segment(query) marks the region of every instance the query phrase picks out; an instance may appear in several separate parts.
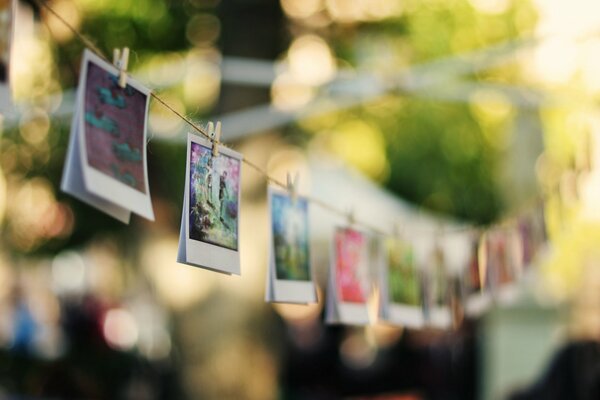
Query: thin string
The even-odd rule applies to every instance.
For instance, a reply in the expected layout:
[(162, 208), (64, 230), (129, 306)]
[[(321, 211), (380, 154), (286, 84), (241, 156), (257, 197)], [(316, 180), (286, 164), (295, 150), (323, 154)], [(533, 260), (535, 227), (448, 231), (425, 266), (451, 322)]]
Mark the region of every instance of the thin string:
[(77, 37), (89, 48), (100, 57), (106, 61), (112, 64), (112, 63), (95, 44), (94, 42), (87, 37), (81, 33), (67, 21), (58, 13), (50, 6), (44, 1), (40, 0), (33, 0), (37, 5), (46, 9), (52, 14), (60, 21)]
[(286, 184), (270, 176), (266, 170), (262, 168), (253, 162), (244, 158), (243, 161), (245, 164), (253, 169), (259, 174), (264, 176), (267, 181), (283, 189), (287, 190), (288, 188)]
[[(44, 0), (33, 0), (38, 6), (46, 9), (60, 21), (88, 48), (101, 58), (110, 64), (112, 63), (92, 40), (80, 32), (67, 21), (58, 13)], [(309, 202), (318, 206), (325, 210), (338, 215), (349, 220), (352, 224), (361, 226), (375, 233), (385, 236), (393, 236), (393, 235), (369, 224), (350, 217), (349, 213), (343, 211), (317, 198), (309, 196), (302, 196)], [(173, 113), (187, 124), (199, 134), (209, 140), (214, 146), (215, 140), (211, 135), (184, 115), (171, 106), (155, 93), (156, 92), (151, 90), (150, 95), (163, 106)], [(269, 182), (286, 190), (288, 189), (285, 183), (270, 176), (266, 170), (248, 159), (243, 158), (242, 162), (249, 167), (262, 176)], [(474, 230), (478, 228), (468, 226), (461, 226), (450, 230), (445, 228), (444, 233), (453, 232), (465, 232)], [(228, 148), (228, 147), (220, 143), (215, 143), (218, 145)], [(128, 77), (130, 75), (125, 71)]]

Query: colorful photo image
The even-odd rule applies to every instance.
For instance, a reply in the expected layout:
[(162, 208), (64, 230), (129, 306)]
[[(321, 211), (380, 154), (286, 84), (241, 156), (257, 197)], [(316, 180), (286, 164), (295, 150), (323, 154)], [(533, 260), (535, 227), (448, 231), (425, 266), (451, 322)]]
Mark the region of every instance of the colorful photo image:
[(13, 12), (12, 8), (13, 4), (13, 0), (0, 0), (0, 83), (5, 83), (8, 81), (9, 73), (10, 47), (10, 43), (12, 34)]
[(271, 211), (273, 244), (277, 279), (307, 281), (311, 279), (310, 272), (309, 238), (308, 221), (308, 202), (300, 197), (294, 203), (289, 196), (278, 193), (271, 193)]
[(387, 244), (389, 294), (391, 302), (416, 306), (421, 305), (420, 285), (417, 272), (414, 265), (414, 261), (412, 249), (408, 246), (397, 241), (392, 241)]
[(334, 243), (335, 248), (336, 274), (337, 280), (336, 285), (339, 297), (339, 301), (353, 303), (366, 303), (368, 292), (368, 269), (370, 249), (368, 236), (360, 232), (350, 229), (338, 229), (335, 234)]
[(125, 88), (119, 87), (117, 76), (111, 74), (90, 60), (87, 65), (87, 72), (84, 97), (84, 126), (87, 157), (90, 166), (103, 173), (110, 176), (142, 193), (147, 193), (145, 175), (145, 159), (144, 154), (147, 96), (129, 85)]
[(211, 148), (192, 142), (190, 150), (189, 203), (189, 238), (233, 250), (238, 250), (238, 225), (240, 178), (240, 160), (221, 153), (217, 157), (213, 156)]

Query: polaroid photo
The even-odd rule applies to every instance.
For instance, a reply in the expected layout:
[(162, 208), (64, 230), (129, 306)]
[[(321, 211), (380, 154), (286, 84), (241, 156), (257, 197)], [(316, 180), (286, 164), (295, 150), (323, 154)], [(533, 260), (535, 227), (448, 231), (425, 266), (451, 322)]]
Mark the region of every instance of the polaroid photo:
[(471, 251), (468, 264), (464, 271), (463, 277), (463, 281), (465, 304), (464, 306), (465, 314), (470, 317), (477, 317), (481, 315), (489, 309), (492, 303), (492, 298), (489, 289), (485, 284), (486, 280), (486, 264), (484, 259), (482, 260), (483, 249), (485, 248), (484, 243), (480, 237), (474, 237), (471, 242)]
[[(533, 250), (532, 249), (533, 256), (529, 264), (531, 264), (538, 262), (548, 256), (550, 245), (548, 233), (548, 228), (546, 222), (545, 210), (543, 204), (540, 204), (534, 208), (529, 217), (531, 225), (531, 243)], [(528, 268), (532, 270), (536, 268)]]
[[(506, 259), (505, 244), (501, 234), (498, 230), (488, 232), (486, 236), (486, 257), (488, 276), (488, 285), (493, 296), (494, 302), (498, 302), (500, 288), (503, 284), (507, 284), (510, 282), (509, 278), (510, 276), (508, 268), (506, 268)], [(502, 274), (505, 278), (500, 278)]]
[(10, 85), (12, 44), (14, 37), (14, 23), (16, 14), (17, 0), (0, 0), (0, 111), (9, 111), (12, 105), (12, 97)]
[(177, 262), (223, 273), (240, 275), (239, 234), (240, 188), (242, 155), (222, 146), (217, 157), (212, 154), (212, 144), (209, 140), (188, 132), (186, 159), (186, 174), (178, 257)]
[(450, 298), (451, 321), (452, 327), (456, 328), (461, 326), (464, 320), (465, 316), (465, 310), (464, 283), (461, 275), (455, 275), (450, 276), (449, 284)]
[(520, 292), (518, 285), (518, 271), (515, 259), (518, 249), (514, 244), (506, 228), (502, 227), (489, 231), (485, 235), (485, 243), (486, 283), (493, 297), (494, 302), (500, 305), (509, 305), (515, 302), (519, 298)]
[(510, 227), (508, 227), (499, 232), (499, 238), (500, 244), (496, 249), (496, 257), (498, 272), (497, 276), (498, 280), (498, 286), (497, 295), (499, 304), (504, 305), (510, 305), (515, 303), (521, 295), (520, 280), (522, 273), (522, 269), (523, 247), (517, 230)]
[(118, 84), (118, 70), (113, 66), (86, 49), (83, 56), (80, 78), (68, 152), (61, 185), (62, 190), (124, 222), (128, 223), (130, 211), (150, 220), (154, 218), (148, 182), (146, 146), (149, 90), (129, 77), (126, 87), (122, 89)]
[(305, 198), (299, 196), (293, 199), (288, 193), (269, 187), (268, 192), (268, 201), (270, 213), (270, 222), (271, 234), (269, 248), (269, 262), (267, 276), (265, 301), (274, 302), (308, 304), (317, 302), (316, 287), (312, 276), (310, 254), (308, 202)]
[(427, 325), (437, 328), (446, 329), (452, 326), (452, 315), (450, 305), (450, 294), (449, 275), (445, 264), (443, 251), (439, 245), (436, 245), (431, 255), (430, 260), (423, 272), (423, 280), (422, 289), (424, 293), (424, 314)]
[(536, 270), (535, 266), (546, 256), (548, 250), (547, 241), (547, 235), (543, 206), (538, 206), (534, 209), (518, 218), (517, 227), (519, 233), (522, 249), (522, 256), (521, 260), (522, 270), (522, 278), (531, 284), (535, 279)]
[(397, 238), (390, 238), (383, 243), (382, 250), (383, 257), (381, 258), (379, 280), (379, 291), (380, 299), (379, 318), (383, 321), (395, 325), (411, 328), (421, 328), (424, 324), (423, 306), (421, 288), (420, 275), (416, 268), (414, 253), (411, 245)]
[(518, 218), (517, 225), (518, 233), (521, 238), (522, 248), (522, 257), (521, 261), (523, 265), (524, 270), (529, 270), (535, 258), (537, 245), (536, 244), (534, 236), (534, 230), (535, 228), (532, 215), (525, 215)]
[(371, 249), (370, 236), (362, 232), (349, 228), (337, 228), (334, 234), (331, 252), (331, 261), (327, 296), (326, 323), (339, 323), (351, 325), (365, 325), (369, 324), (368, 302), (370, 291), (369, 267), (371, 260)]

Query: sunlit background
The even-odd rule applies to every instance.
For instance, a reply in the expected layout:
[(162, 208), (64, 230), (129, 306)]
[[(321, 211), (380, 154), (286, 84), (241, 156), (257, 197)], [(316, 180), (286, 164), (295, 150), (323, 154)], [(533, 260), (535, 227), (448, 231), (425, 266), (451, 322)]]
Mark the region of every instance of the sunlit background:
[[(186, 0), (52, 0), (47, 3), (74, 28), (84, 33), (107, 55), (116, 47), (131, 47), (130, 72), (177, 111), (202, 124), (209, 120), (222, 120), (224, 141), (282, 181), (289, 171), (300, 171), (300, 192), (313, 195), (389, 231), (398, 225), (407, 241), (432, 240), (437, 225), (463, 223), (486, 227), (528, 211), (542, 197), (551, 246), (533, 267), (537, 273), (524, 284), (522, 299), (511, 307), (496, 309), (451, 331), (403, 329), (377, 323), (361, 328), (325, 327), (322, 322), (330, 236), (335, 225), (346, 221), (319, 209), (312, 216), (313, 267), (319, 284), (320, 303), (309, 307), (264, 304), (268, 233), (265, 177), (248, 168), (243, 171), (241, 222), (241, 277), (225, 276), (175, 263), (183, 192), (186, 123), (157, 102), (150, 102), (148, 166), (156, 223), (136, 218), (127, 227), (59, 192), (83, 44), (62, 21), (34, 1), (18, 1), (11, 67), (13, 107), (4, 108), (1, 119), (0, 156), (0, 395), (26, 395), (30, 398), (217, 399), (322, 399), (384, 395), (391, 399), (498, 399), (529, 386), (541, 377), (554, 355), (565, 343), (600, 339), (600, 179), (598, 142), (600, 138), (600, 3), (593, 0)], [(439, 222), (428, 224), (418, 218), (423, 212)]]

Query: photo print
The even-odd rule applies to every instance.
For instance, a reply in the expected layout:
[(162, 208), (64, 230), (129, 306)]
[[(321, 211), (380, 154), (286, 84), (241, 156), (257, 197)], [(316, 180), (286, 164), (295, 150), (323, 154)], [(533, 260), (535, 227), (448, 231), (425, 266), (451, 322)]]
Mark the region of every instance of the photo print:
[(316, 288), (312, 279), (309, 236), (308, 209), (308, 201), (301, 197), (292, 198), (288, 193), (269, 187), (268, 194), (271, 223), (271, 237), (269, 251), (269, 264), (267, 273), (266, 296), (266, 301), (274, 302), (297, 303), (307, 304), (316, 302)]
[(11, 51), (14, 32), (14, 25), (16, 6), (16, 0), (0, 0), (0, 111), (7, 111), (11, 109), (12, 103), (12, 99), (10, 86), (11, 60)]
[(505, 305), (512, 304), (519, 298), (519, 279), (521, 275), (522, 267), (523, 250), (518, 229), (508, 227), (500, 227), (490, 232), (488, 239), (488, 268), (493, 280), (492, 281), (493, 292), (498, 302)]
[(147, 119), (149, 99), (149, 90), (131, 78), (127, 79), (126, 88), (121, 88), (118, 83), (119, 71), (112, 65), (99, 58), (89, 50), (85, 50), (83, 57), (76, 103), (68, 151), (61, 186), (62, 190), (122, 221), (128, 223), (131, 211), (150, 220), (154, 220), (148, 182), (146, 150), (147, 142)]
[(350, 228), (337, 228), (334, 234), (332, 246), (332, 255), (331, 259), (326, 317), (327, 323), (342, 323), (356, 325), (364, 325), (369, 323), (368, 306), (368, 300), (370, 292), (369, 265), (372, 259), (372, 247), (370, 242), (371, 238), (364, 233)]
[(392, 324), (414, 328), (422, 327), (424, 323), (421, 290), (420, 275), (416, 268), (414, 252), (411, 245), (397, 238), (390, 238), (384, 242), (379, 284), (380, 302), (380, 319)]
[(208, 140), (190, 133), (187, 140), (186, 173), (184, 200), (179, 246), (178, 262), (229, 274), (240, 274), (239, 247), (239, 219), (240, 201), (241, 155), (222, 146), (217, 156), (212, 154), (212, 143)]
[(146, 107), (148, 100), (147, 94), (136, 90), (129, 85), (126, 89), (122, 89), (118, 84), (116, 75), (109, 74), (99, 65), (89, 62), (87, 66), (87, 76), (85, 84), (84, 113), (85, 150), (89, 166), (106, 175), (143, 194), (146, 194), (145, 167), (143, 153), (145, 141)]
[(211, 147), (190, 141), (189, 196), (189, 238), (195, 240), (232, 250), (237, 251), (238, 247), (238, 230), (240, 162), (238, 158), (223, 154), (213, 158)]
[(0, 84), (8, 84), (10, 73), (11, 43), (13, 38), (13, 32), (15, 9), (15, 0), (0, 0)]
[(450, 299), (449, 276), (444, 258), (444, 252), (438, 243), (433, 249), (425, 273), (425, 279), (423, 280), (424, 300), (424, 313), (427, 323), (434, 327), (441, 328), (447, 328), (451, 326), (452, 322), (452, 318), (450, 306)]
[(543, 256), (547, 249), (547, 234), (545, 222), (545, 218), (543, 205), (539, 205), (531, 211), (519, 218), (517, 224), (522, 246), (522, 261), (523, 272), (529, 274), (533, 273), (534, 268), (532, 268), (537, 261)]
[(525, 269), (529, 269), (536, 255), (536, 245), (534, 239), (534, 226), (533, 219), (530, 215), (520, 216), (517, 223), (519, 234), (521, 238), (523, 250), (522, 257), (522, 262)]
[(468, 263), (464, 271), (465, 313), (469, 316), (478, 316), (488, 309), (491, 304), (491, 296), (489, 286), (486, 286), (486, 263), (482, 259), (482, 254), (483, 236), (473, 236), (471, 239), (470, 249), (471, 249)]

